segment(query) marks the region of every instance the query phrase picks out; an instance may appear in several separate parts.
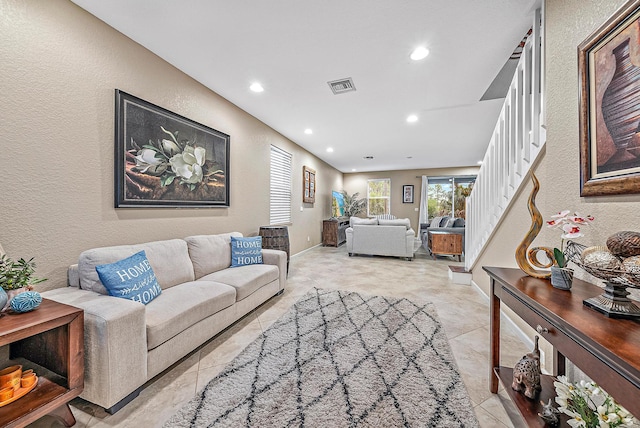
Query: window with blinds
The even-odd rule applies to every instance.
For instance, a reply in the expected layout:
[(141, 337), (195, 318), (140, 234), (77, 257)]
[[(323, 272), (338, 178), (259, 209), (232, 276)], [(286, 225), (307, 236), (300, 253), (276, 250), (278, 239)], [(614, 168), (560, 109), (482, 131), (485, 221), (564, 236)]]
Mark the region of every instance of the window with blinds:
[(292, 155), (281, 149), (273, 145), (271, 146), (270, 163), (270, 225), (291, 223), (291, 205), (292, 183)]

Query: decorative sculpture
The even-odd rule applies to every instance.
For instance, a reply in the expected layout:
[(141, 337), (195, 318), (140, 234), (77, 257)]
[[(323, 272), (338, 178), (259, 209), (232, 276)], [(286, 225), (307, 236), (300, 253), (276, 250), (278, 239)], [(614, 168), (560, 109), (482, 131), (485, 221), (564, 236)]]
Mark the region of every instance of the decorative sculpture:
[(542, 411), (538, 413), (538, 416), (546, 422), (550, 426), (557, 426), (559, 420), (558, 416), (561, 412), (553, 406), (550, 398), (547, 404), (541, 401), (539, 402), (542, 406)]
[[(550, 268), (554, 263), (554, 258), (553, 249), (546, 247), (535, 247), (527, 250), (536, 237), (540, 232), (543, 220), (541, 215), (535, 204), (535, 199), (540, 187), (539, 182), (532, 171), (531, 176), (533, 183), (533, 187), (528, 200), (528, 206), (529, 212), (532, 218), (532, 223), (526, 236), (516, 249), (515, 255), (518, 266), (528, 275), (537, 278), (549, 278), (552, 274), (548, 271), (537, 271), (531, 264), (539, 268)], [(540, 263), (537, 257), (539, 251), (544, 252), (548, 259), (548, 263)]]
[(513, 372), (513, 376), (512, 389), (516, 391), (521, 392), (524, 388), (524, 395), (531, 399), (535, 399), (536, 396), (541, 389), (540, 378), (541, 374), (540, 363), (540, 353), (538, 345), (539, 336), (535, 335), (535, 345), (533, 351), (522, 357), (514, 367)]

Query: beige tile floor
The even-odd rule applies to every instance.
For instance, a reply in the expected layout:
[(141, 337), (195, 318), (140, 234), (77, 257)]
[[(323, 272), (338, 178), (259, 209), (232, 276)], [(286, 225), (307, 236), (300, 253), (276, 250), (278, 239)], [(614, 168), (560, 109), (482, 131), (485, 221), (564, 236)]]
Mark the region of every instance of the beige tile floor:
[[(100, 408), (80, 399), (72, 400), (72, 410), (77, 420), (76, 427), (159, 427), (211, 379), (249, 343), (260, 335), (298, 299), (312, 287), (351, 290), (364, 293), (393, 296), (432, 302), (437, 306), (439, 316), (447, 334), (462, 377), (474, 406), (481, 428), (521, 427), (523, 423), (504, 392), (497, 395), (491, 394), (488, 389), (489, 365), (489, 316), (488, 299), (473, 286), (453, 284), (448, 278), (447, 265), (461, 264), (446, 256), (433, 261), (421, 248), (412, 262), (395, 258), (358, 256), (348, 257), (345, 246), (337, 248), (315, 247), (292, 258), (286, 291), (283, 295), (272, 299), (206, 344), (154, 381), (134, 400), (114, 415), (109, 415)], [(502, 361), (515, 363), (528, 349), (506, 323), (502, 323)], [(58, 422), (46, 416), (29, 427), (59, 427)]]

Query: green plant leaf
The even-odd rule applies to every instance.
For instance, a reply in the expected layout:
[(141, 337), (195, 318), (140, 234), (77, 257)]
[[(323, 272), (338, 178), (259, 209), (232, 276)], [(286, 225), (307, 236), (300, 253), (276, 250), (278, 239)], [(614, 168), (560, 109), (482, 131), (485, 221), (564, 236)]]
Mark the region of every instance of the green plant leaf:
[(554, 253), (554, 257), (558, 266), (558, 267), (563, 268), (565, 267), (567, 263), (565, 255), (560, 249), (554, 247), (553, 251)]

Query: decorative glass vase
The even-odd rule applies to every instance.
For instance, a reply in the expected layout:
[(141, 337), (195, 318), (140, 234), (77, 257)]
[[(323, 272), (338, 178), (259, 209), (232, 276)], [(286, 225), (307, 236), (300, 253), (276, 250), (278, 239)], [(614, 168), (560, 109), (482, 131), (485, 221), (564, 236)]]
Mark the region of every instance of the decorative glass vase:
[(550, 280), (553, 287), (558, 289), (567, 290), (571, 289), (574, 271), (571, 269), (554, 266), (551, 269), (551, 276)]

